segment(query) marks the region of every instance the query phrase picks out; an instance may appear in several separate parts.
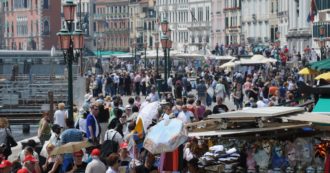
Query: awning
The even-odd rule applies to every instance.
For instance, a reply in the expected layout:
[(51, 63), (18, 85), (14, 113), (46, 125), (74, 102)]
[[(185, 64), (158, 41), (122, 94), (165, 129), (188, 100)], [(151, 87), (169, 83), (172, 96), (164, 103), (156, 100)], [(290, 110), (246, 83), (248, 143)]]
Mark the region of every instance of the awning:
[(97, 56), (107, 57), (126, 54), (129, 52), (112, 51), (93, 51), (94, 55)]
[[(315, 113), (319, 113), (326, 114), (330, 115), (330, 98), (319, 98), (319, 100), (318, 101), (314, 107), (313, 111), (311, 112)], [(329, 126), (330, 124), (326, 122), (322, 123), (316, 123), (317, 125), (324, 126)]]
[(313, 112), (321, 113), (330, 114), (330, 98), (319, 98), (319, 99), (315, 106), (314, 107)]
[(319, 71), (323, 71), (330, 70), (330, 58), (328, 59), (327, 59), (319, 61), (312, 63), (309, 65), (311, 69), (313, 69)]

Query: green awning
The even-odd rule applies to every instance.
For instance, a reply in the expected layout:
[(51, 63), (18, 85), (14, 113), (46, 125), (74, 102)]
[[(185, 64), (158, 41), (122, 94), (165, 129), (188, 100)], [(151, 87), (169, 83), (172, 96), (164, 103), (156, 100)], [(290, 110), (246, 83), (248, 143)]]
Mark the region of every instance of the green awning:
[[(311, 112), (320, 113), (330, 113), (330, 98), (319, 98), (319, 100), (318, 101), (314, 107), (313, 111)], [(320, 126), (330, 126), (330, 124), (324, 124), (314, 123)]]
[(313, 112), (330, 113), (330, 98), (320, 98), (314, 107)]
[(328, 59), (327, 59), (319, 61), (312, 63), (309, 65), (311, 69), (319, 71), (325, 71), (330, 69), (329, 64), (330, 66), (330, 58)]
[(128, 52), (113, 51), (93, 51), (94, 55), (97, 56), (114, 56), (118, 55), (127, 54)]

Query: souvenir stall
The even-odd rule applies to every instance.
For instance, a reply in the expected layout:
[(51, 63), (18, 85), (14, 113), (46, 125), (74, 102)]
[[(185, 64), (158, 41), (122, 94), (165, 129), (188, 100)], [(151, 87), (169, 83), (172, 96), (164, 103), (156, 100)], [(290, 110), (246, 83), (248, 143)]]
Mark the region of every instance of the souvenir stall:
[[(313, 123), (330, 123), (330, 117), (326, 115), (314, 113), (307, 113), (294, 108), (290, 109), (285, 107), (277, 112), (268, 111), (273, 115), (267, 115), (258, 108), (249, 113), (245, 113), (247, 117), (251, 117), (253, 112), (259, 116), (263, 114), (267, 117), (272, 117), (272, 119), (268, 119), (264, 127), (258, 127), (256, 122), (255, 125), (238, 126), (237, 124), (246, 124), (237, 120), (236, 121), (236, 126), (229, 125), (225, 130), (220, 124), (219, 115), (213, 115), (213, 117), (218, 117), (218, 119), (210, 119), (203, 122), (187, 125), (189, 137), (193, 137), (198, 138), (201, 148), (206, 146), (202, 144), (207, 144), (207, 148), (204, 153), (198, 157), (198, 165), (200, 169), (206, 172), (217, 172), (234, 173), (245, 172), (252, 173), (257, 172), (262, 173), (266, 173), (270, 171), (277, 173), (285, 172), (290, 173), (296, 172), (301, 173), (305, 172), (310, 173), (320, 173), (329, 172), (330, 166), (330, 140), (328, 131), (319, 130)], [(209, 129), (213, 125), (213, 130)]]

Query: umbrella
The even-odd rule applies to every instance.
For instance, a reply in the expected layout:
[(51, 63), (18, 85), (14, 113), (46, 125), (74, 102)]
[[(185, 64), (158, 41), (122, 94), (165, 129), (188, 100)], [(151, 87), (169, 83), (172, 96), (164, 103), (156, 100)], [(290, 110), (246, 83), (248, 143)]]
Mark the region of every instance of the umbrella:
[(50, 155), (56, 155), (68, 153), (73, 153), (79, 151), (83, 148), (87, 148), (93, 146), (90, 142), (86, 141), (81, 141), (77, 142), (70, 142), (55, 148), (51, 153)]
[(328, 73), (324, 73), (319, 75), (314, 79), (317, 80), (323, 79), (329, 81), (330, 79), (330, 72), (326, 72)]
[(302, 69), (298, 72), (298, 74), (303, 75), (311, 75), (319, 73), (318, 72), (312, 69), (306, 67)]
[(144, 148), (148, 150), (150, 152), (154, 154), (158, 154), (161, 153), (174, 151), (177, 148), (187, 140), (187, 133), (186, 129), (185, 129), (182, 121), (177, 119), (171, 119), (167, 120), (163, 120), (151, 128), (149, 132), (148, 132), (144, 141)]
[(152, 120), (155, 119), (157, 119), (158, 111), (159, 106), (160, 108), (160, 103), (158, 102), (151, 102), (153, 103), (149, 103), (143, 107), (139, 113), (137, 120), (137, 122), (139, 118), (142, 119), (142, 124), (145, 132), (146, 132), (148, 127), (152, 124)]

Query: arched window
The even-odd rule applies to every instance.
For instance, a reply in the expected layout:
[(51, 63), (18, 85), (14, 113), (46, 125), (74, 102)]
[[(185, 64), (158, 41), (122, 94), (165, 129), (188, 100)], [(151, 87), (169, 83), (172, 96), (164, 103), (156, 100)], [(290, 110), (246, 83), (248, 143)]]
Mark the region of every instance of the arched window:
[(49, 35), (50, 30), (49, 25), (49, 23), (46, 19), (43, 24), (43, 30), (44, 28), (43, 33), (43, 35)]

